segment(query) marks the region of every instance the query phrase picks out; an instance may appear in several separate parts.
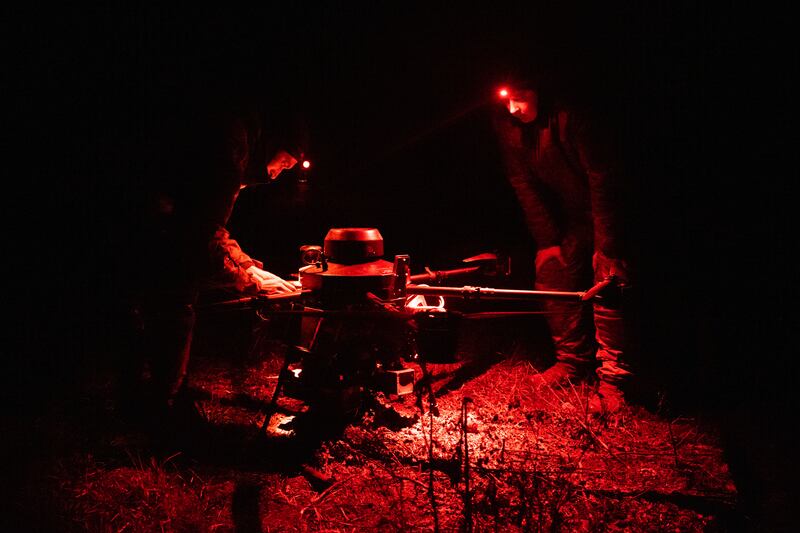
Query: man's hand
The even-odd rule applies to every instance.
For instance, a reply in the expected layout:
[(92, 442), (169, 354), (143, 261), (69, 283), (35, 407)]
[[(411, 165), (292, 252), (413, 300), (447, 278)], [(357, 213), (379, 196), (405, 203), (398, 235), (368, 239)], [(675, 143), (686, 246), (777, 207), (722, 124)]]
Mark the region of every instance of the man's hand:
[(628, 272), (628, 265), (626, 261), (621, 259), (608, 257), (598, 250), (593, 256), (593, 267), (596, 279), (602, 279), (612, 275), (617, 277), (619, 283), (626, 284), (630, 282), (630, 278)]
[(282, 294), (294, 292), (299, 290), (297, 286), (271, 273), (254, 266), (250, 266), (246, 271), (258, 284), (259, 290), (271, 294)]
[(557, 245), (538, 250), (535, 259), (535, 268), (537, 272), (540, 271), (541, 267), (551, 259), (556, 259), (562, 267), (566, 267), (566, 262), (562, 254), (560, 246)]

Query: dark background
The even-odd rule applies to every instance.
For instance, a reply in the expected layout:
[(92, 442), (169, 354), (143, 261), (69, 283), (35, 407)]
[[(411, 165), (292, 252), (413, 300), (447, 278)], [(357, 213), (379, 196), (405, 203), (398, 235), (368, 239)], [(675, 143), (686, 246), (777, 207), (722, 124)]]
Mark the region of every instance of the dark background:
[(8, 197), (10, 277), (13, 337), (5, 359), (8, 396), (13, 405), (39, 407), (53, 401), (100, 358), (115, 279), (108, 253), (125, 242), (115, 202), (130, 184), (118, 172), (132, 154), (124, 149), (141, 113), (175, 95), (257, 94), (303, 112), (309, 124), (314, 169), (303, 195), (292, 172), (271, 185), (246, 190), (239, 199), (229, 228), (245, 249), (282, 277), (298, 268), (297, 246), (321, 241), (330, 226), (379, 227), (388, 253), (410, 253), (413, 269), (453, 266), (462, 257), (494, 249), (514, 257), (514, 285), (529, 286), (533, 249), (511, 191), (504, 181), (487, 119), (494, 89), (512, 65), (567, 64), (597, 103), (605, 101), (615, 117), (637, 201), (631, 225), (636, 234), (643, 370), (677, 407), (709, 414), (727, 430), (731, 441), (752, 444), (742, 463), (778, 454), (793, 405), (797, 329), (793, 181), (797, 177), (789, 120), (792, 71), (796, 70), (786, 13), (776, 6), (746, 12), (652, 1), (647, 6), (503, 5), (474, 9), (409, 5), (268, 8), (253, 12), (99, 11), (88, 13), (20, 13), (12, 24), (10, 121), (6, 146), (22, 160)]

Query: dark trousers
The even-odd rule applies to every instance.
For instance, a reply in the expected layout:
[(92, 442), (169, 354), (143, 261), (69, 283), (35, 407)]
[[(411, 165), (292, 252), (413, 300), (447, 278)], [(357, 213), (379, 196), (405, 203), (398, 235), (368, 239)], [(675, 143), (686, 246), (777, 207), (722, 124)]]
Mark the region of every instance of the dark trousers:
[[(590, 306), (578, 303), (546, 301), (544, 306), (558, 362), (569, 364), (577, 368), (584, 368), (598, 362), (597, 374), (600, 379), (616, 385), (626, 382), (631, 376), (629, 337), (623, 307), (610, 307), (597, 302)], [(539, 290), (582, 291), (613, 273), (624, 286), (629, 281), (629, 272), (619, 267), (622, 261), (613, 261), (600, 252), (594, 252), (591, 240), (574, 234), (566, 236), (560, 248), (566, 265), (562, 265), (557, 259), (552, 258), (541, 265), (536, 274), (535, 288)]]
[[(123, 402), (139, 402), (146, 400), (154, 402), (156, 407), (166, 407), (181, 389), (186, 375), (196, 318), (194, 308), (197, 295), (194, 290), (180, 291), (161, 291), (130, 302), (127, 308), (127, 330), (122, 340), (123, 347), (119, 367), (119, 392)], [(149, 369), (149, 381), (146, 375)]]

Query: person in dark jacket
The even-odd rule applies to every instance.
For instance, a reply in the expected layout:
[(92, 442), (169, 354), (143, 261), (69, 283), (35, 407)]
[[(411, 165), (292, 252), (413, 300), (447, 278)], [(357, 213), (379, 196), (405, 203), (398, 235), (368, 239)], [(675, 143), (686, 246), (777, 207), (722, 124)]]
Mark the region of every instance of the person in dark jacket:
[[(195, 305), (201, 289), (210, 286), (248, 294), (280, 294), (300, 290), (295, 284), (265, 270), (263, 263), (249, 256), (230, 235), (226, 227), (240, 190), (247, 186), (269, 182), (296, 165), (301, 157), (301, 147), (287, 138), (277, 143), (275, 134), (268, 135), (263, 113), (247, 113), (196, 106), (183, 109), (178, 106), (158, 115), (156, 124), (140, 147), (138, 177), (141, 182), (122, 267), (126, 285), (125, 296), (128, 319), (128, 353), (122, 357), (120, 388), (120, 410), (171, 421), (176, 410), (187, 408), (184, 384), (195, 321)], [(149, 381), (143, 378), (149, 368)]]
[[(535, 261), (535, 288), (541, 290), (578, 291), (613, 275), (623, 287), (630, 284), (630, 269), (624, 223), (624, 192), (623, 177), (609, 132), (601, 130), (588, 114), (554, 99), (552, 94), (539, 84), (525, 81), (502, 90), (500, 95), (505, 109), (496, 116), (495, 127), (508, 179), (517, 197), (528, 228), (537, 246)], [(561, 385), (584, 376), (596, 367), (599, 384), (590, 405), (593, 412), (615, 412), (624, 404), (623, 390), (632, 378), (626, 322), (621, 309), (595, 302), (592, 318), (580, 304), (549, 301), (546, 305), (548, 323), (555, 349), (556, 363), (540, 375), (541, 384)]]

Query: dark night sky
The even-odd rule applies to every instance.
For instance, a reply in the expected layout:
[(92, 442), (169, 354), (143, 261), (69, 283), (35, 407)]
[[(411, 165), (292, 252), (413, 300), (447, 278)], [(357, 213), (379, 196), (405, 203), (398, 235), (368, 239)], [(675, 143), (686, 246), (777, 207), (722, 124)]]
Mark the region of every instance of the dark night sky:
[(787, 119), (788, 79), (796, 61), (783, 61), (788, 56), (786, 24), (779, 12), (737, 13), (651, 2), (646, 6), (559, 7), (511, 3), (468, 10), (397, 3), (379, 8), (359, 6), (273, 8), (228, 14), (143, 10), (21, 15), (14, 62), (15, 107), (23, 112), (17, 136), (31, 140), (22, 153), (34, 177), (16, 198), (11, 214), (20, 233), (19, 255), (36, 259), (23, 295), (25, 313), (24, 344), (51, 337), (60, 350), (78, 353), (96, 328), (103, 328), (104, 287), (114, 275), (105, 269), (108, 241), (123, 239), (107, 230), (116, 207), (107, 199), (122, 187), (112, 163), (136, 124), (139, 112), (168, 94), (256, 94), (301, 110), (309, 122), (315, 166), (307, 198), (296, 197), (293, 179), (242, 194), (230, 227), (246, 248), (285, 276), (294, 268), (297, 245), (321, 241), (329, 227), (351, 225), (378, 226), (386, 241), (387, 254), (410, 253), (414, 267), (446, 267), (463, 256), (498, 247), (527, 260), (533, 255), (510, 190), (504, 183), (486, 122), (487, 98), (509, 65), (545, 62), (575, 66), (597, 99), (615, 107), (628, 140), (629, 164), (636, 174), (641, 275), (652, 359), (678, 358), (666, 373), (693, 372), (720, 385), (710, 393), (728, 395), (751, 376), (752, 352), (768, 352), (758, 376), (782, 384), (774, 375), (790, 375), (788, 333), (797, 317), (787, 302), (796, 294), (789, 262), (790, 228)]

